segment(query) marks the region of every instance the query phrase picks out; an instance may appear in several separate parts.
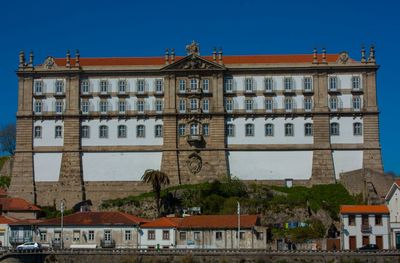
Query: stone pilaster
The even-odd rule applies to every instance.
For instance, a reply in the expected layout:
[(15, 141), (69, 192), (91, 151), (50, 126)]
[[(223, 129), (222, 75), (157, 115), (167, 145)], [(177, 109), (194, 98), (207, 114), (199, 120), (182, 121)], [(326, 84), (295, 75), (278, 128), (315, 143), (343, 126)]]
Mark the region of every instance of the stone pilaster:
[(14, 164), (10, 186), (8, 192), (11, 197), (19, 197), (36, 204), (33, 156), (32, 152), (33, 142), (33, 131), (32, 108), (33, 104), (32, 100), (33, 82), (33, 77), (28, 77), (20, 76), (18, 82), (18, 90), (19, 94), (18, 99), (18, 107), (16, 129), (16, 149), (14, 159)]
[(313, 118), (313, 130), (314, 146), (312, 170), (312, 175), (310, 181), (311, 184), (320, 184), (333, 183), (336, 181), (335, 176), (332, 153), (330, 146), (330, 118), (328, 114), (328, 109), (327, 100), (328, 96), (327, 91), (327, 79), (328, 77), (326, 73), (320, 73), (322, 74), (315, 75), (313, 79), (314, 87), (314, 106), (316, 112), (320, 112), (323, 114), (316, 114)]
[(67, 200), (66, 208), (70, 208), (75, 204), (85, 199), (86, 198), (84, 188), (81, 153), (80, 150), (80, 129), (79, 106), (79, 78), (77, 75), (67, 78), (66, 87), (66, 96), (64, 126), (64, 143), (59, 181), (59, 193), (56, 199), (57, 206), (63, 199)]
[(364, 144), (367, 149), (368, 150), (364, 150), (363, 159), (363, 168), (368, 168), (382, 173), (383, 171), (382, 158), (381, 153), (381, 149), (379, 141), (379, 119), (378, 114), (374, 115), (365, 115), (363, 120), (364, 132)]

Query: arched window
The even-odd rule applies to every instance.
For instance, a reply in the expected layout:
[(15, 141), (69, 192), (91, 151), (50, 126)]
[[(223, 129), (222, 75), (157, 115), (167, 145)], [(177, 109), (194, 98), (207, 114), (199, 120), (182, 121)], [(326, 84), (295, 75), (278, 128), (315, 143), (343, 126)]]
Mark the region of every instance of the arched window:
[(108, 138), (108, 127), (104, 125), (101, 125), (99, 128), (99, 138)]
[(84, 126), (82, 126), (82, 135), (81, 133), (82, 138), (89, 138), (90, 136), (90, 127), (86, 125)]
[(284, 102), (285, 106), (285, 110), (288, 112), (291, 112), (293, 110), (294, 106), (293, 98), (289, 97), (287, 99), (286, 97)]
[(245, 127), (245, 136), (254, 136), (255, 132), (254, 131), (254, 124), (246, 124)]
[(156, 125), (155, 128), (155, 137), (160, 138), (158, 137), (163, 137), (163, 126), (161, 125)]
[(285, 136), (294, 136), (294, 125), (290, 123), (286, 123), (288, 124), (285, 124)]
[(329, 107), (331, 111), (337, 111), (338, 107), (338, 98), (336, 97), (330, 97), (329, 102)]
[(265, 136), (274, 136), (274, 125), (270, 123), (266, 124), (265, 125)]
[(41, 100), (37, 100), (36, 102), (35, 100), (35, 107), (34, 109), (36, 114), (38, 114), (42, 113), (42, 102)]
[(353, 110), (357, 111), (361, 110), (361, 98), (359, 96), (355, 96), (354, 98), (353, 96)]
[(145, 126), (143, 125), (139, 125), (137, 126), (136, 135), (137, 137), (144, 138), (145, 136)]
[(304, 135), (307, 136), (312, 136), (313, 134), (313, 127), (311, 123), (305, 123), (304, 126)]
[(330, 126), (330, 130), (331, 136), (339, 136), (340, 130), (340, 128), (339, 123), (333, 122), (335, 123), (331, 123)]
[(357, 122), (353, 124), (353, 135), (356, 136), (361, 136), (363, 133), (362, 128), (363, 130), (362, 125), (362, 123)]
[(197, 123), (194, 123), (190, 124), (190, 135), (198, 135), (199, 131), (198, 133), (198, 125)]
[(124, 94), (127, 90), (127, 81), (125, 80), (119, 80), (118, 83), (118, 91), (120, 94)]
[(126, 138), (127, 136), (127, 127), (124, 125), (119, 125), (118, 128), (118, 138)]
[(179, 136), (183, 136), (185, 135), (186, 125), (184, 124), (179, 124), (178, 128), (178, 132)]
[(55, 126), (55, 138), (62, 138), (62, 126)]
[(235, 128), (234, 124), (227, 124), (227, 136), (230, 137), (234, 137), (235, 133)]
[(34, 138), (42, 138), (42, 127), (40, 126), (35, 126), (34, 131)]

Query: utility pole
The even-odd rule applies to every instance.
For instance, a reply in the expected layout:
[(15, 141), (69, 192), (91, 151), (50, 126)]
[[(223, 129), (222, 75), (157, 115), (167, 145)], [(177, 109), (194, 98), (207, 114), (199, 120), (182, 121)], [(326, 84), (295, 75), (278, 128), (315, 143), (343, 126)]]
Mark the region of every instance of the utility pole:
[(61, 208), (60, 206), (61, 212), (61, 249), (65, 248), (64, 247), (63, 236), (63, 225), (64, 221), (63, 223), (64, 206), (64, 200), (61, 200)]
[(238, 200), (237, 204), (237, 208), (238, 220), (238, 232), (237, 236), (238, 242), (237, 246), (238, 244), (238, 249), (240, 249), (240, 204)]

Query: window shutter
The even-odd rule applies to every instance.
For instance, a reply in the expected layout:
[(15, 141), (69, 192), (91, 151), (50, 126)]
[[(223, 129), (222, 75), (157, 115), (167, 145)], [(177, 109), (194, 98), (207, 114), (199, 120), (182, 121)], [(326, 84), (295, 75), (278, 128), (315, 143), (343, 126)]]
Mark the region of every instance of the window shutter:
[(87, 83), (88, 81), (88, 86), (89, 88), (88, 89), (90, 93), (93, 93), (93, 84), (92, 83), (88, 78)]
[(126, 82), (126, 93), (129, 93), (130, 91), (130, 85), (131, 87), (130, 82), (129, 80), (125, 80)]
[(92, 101), (89, 101), (89, 111), (95, 111), (95, 106)]
[(127, 101), (125, 101), (126, 105), (125, 103), (126, 111), (130, 111), (131, 109), (131, 104)]
[(252, 101), (253, 101), (253, 110), (257, 110), (257, 101), (255, 97)]
[(234, 99), (233, 100), (232, 110), (239, 109), (240, 108), (239, 105), (238, 101)]
[(145, 92), (149, 92), (150, 88), (150, 85), (149, 80), (148, 82), (145, 78), (144, 81), (144, 90)]
[(151, 106), (148, 100), (145, 100), (144, 103), (144, 107), (145, 111), (149, 111), (151, 107)]
[(343, 102), (341, 98), (339, 96), (337, 100), (338, 102), (338, 107), (337, 105), (338, 110), (342, 109), (343, 107)]
[(272, 98), (272, 103), (273, 109), (277, 109), (278, 107), (278, 103), (276, 98)]
[(296, 110), (297, 106), (296, 100), (293, 98), (292, 99), (292, 106), (294, 108), (292, 108), (294, 112)]

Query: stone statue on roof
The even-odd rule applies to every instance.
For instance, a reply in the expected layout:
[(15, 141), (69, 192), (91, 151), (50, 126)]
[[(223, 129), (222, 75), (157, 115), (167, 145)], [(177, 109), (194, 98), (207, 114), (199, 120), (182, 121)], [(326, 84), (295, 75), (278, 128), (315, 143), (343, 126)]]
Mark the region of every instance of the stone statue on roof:
[(200, 55), (200, 53), (199, 44), (193, 40), (191, 44), (187, 45), (186, 44), (186, 49), (187, 55)]

